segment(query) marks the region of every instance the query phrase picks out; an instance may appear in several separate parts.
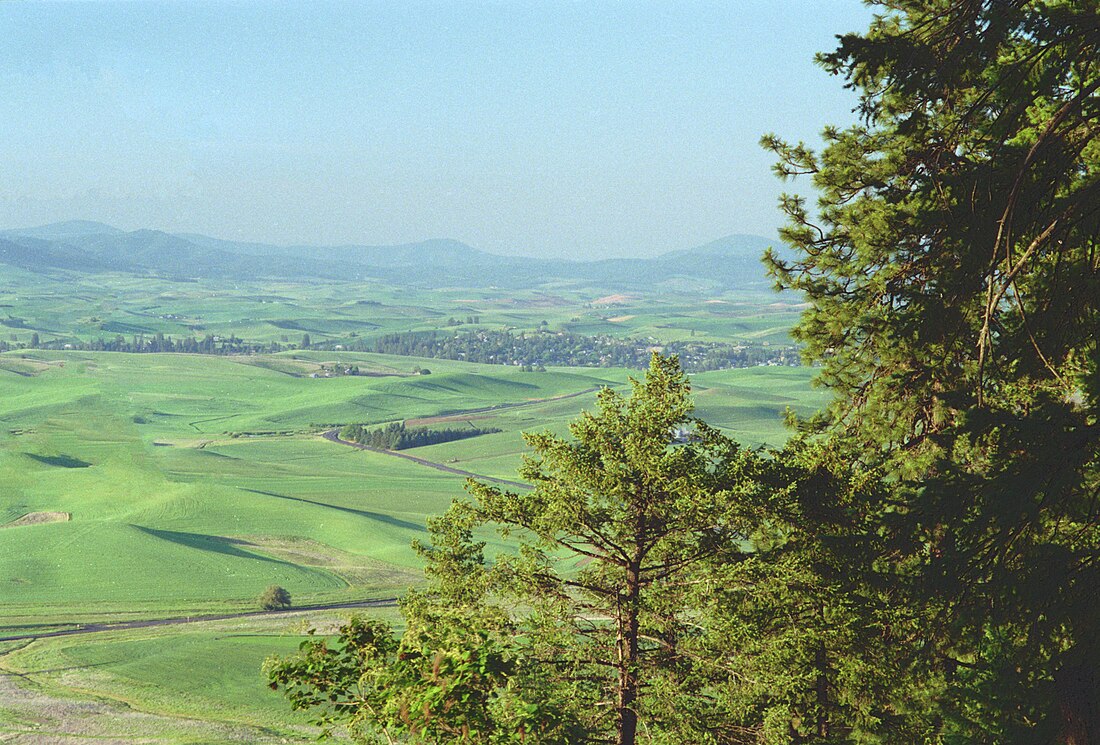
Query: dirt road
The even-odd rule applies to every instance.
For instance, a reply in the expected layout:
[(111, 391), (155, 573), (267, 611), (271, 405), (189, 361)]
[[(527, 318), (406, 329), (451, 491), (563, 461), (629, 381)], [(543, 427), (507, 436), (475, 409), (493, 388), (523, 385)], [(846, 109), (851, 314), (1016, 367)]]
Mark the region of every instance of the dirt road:
[(340, 438), (338, 430), (330, 430), (321, 435), (331, 442), (355, 448), (361, 450), (395, 457), (411, 461), (420, 465), (436, 469), (444, 472), (499, 484), (514, 488), (527, 489), (531, 488), (530, 484), (485, 476), (407, 454), (397, 451), (375, 448), (349, 441)]
[(359, 608), (394, 607), (398, 603), (396, 598), (381, 599), (301, 606), (275, 611), (251, 611), (225, 614), (201, 615), (160, 619), (142, 620), (82, 625), (76, 628), (34, 633), (0, 636), (0, 642), (37, 639), (95, 633), (111, 631), (166, 626), (254, 617), (272, 616), (307, 611), (333, 610)]
[[(530, 484), (477, 474), (398, 451), (375, 448), (339, 438), (339, 430), (334, 429), (323, 433), (323, 437), (328, 441), (362, 450), (404, 459), (418, 464), (448, 473), (489, 482), (513, 488), (526, 489), (532, 488)], [(506, 403), (442, 414), (436, 417), (449, 419), (529, 406), (577, 397), (599, 391), (599, 386), (576, 392), (552, 397), (520, 402)]]

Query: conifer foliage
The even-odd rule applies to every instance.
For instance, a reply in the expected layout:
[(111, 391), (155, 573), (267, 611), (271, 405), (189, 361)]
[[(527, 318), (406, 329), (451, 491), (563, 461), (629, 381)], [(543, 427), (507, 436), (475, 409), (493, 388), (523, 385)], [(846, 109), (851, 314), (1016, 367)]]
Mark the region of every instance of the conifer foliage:
[[(686, 659), (700, 624), (692, 591), (702, 569), (723, 555), (740, 556), (736, 537), (746, 533), (738, 515), (727, 508), (729, 485), (746, 462), (731, 441), (691, 416), (690, 387), (676, 359), (654, 355), (645, 380), (635, 381), (629, 398), (607, 388), (600, 393), (597, 412), (585, 412), (572, 425), (569, 439), (546, 433), (525, 435), (534, 453), (520, 473), (535, 486), (530, 492), (510, 492), (474, 481), (469, 487), (479, 516), (520, 542), (519, 553), (500, 557), (495, 568), (500, 592), (531, 609), (524, 622), (532, 629), (528, 654), (544, 662), (572, 692), (590, 732), (614, 732), (614, 741), (623, 745), (636, 742), (640, 720), (652, 731), (668, 733), (688, 724), (660, 700), (689, 698), (700, 681), (687, 673)], [(676, 437), (687, 428), (691, 438)]]
[(821, 62), (860, 93), (862, 125), (826, 131), (822, 153), (769, 136), (762, 143), (778, 155), (780, 176), (810, 175), (821, 196), (815, 211), (795, 195), (781, 199), (790, 221), (783, 237), (798, 251), (794, 259), (769, 258), (778, 285), (802, 292), (811, 303), (795, 332), (836, 396), (828, 423), (836, 444), (862, 460), (883, 466), (897, 483), (896, 495), (876, 520), (887, 542), (879, 565), (919, 625), (911, 643), (928, 680), (943, 680), (937, 699), (945, 724), (935, 732), (973, 742), (1096, 742), (1100, 741), (1100, 630), (1095, 593), (1100, 584), (1100, 427), (1100, 354), (1100, 6), (1093, 0), (925, 0), (882, 3), (886, 11), (865, 34), (848, 36)]

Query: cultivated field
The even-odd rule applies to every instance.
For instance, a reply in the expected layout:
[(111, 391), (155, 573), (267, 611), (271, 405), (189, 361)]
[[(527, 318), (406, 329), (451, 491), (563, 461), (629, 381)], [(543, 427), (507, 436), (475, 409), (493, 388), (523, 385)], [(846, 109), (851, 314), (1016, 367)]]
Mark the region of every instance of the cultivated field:
[(203, 280), (195, 283), (122, 274), (64, 275), (34, 274), (6, 266), (0, 284), (0, 338), (13, 343), (27, 343), (36, 332), (42, 342), (163, 335), (175, 337), (234, 336), (254, 342), (298, 343), (308, 333), (314, 343), (369, 342), (386, 333), (416, 331), (452, 332), (480, 329), (554, 330), (580, 334), (651, 339), (657, 342), (692, 340), (701, 341), (790, 343), (787, 332), (797, 316), (799, 305), (767, 291), (741, 291), (704, 295), (690, 288), (682, 293), (642, 294), (617, 293), (580, 283), (561, 283), (537, 289), (511, 291), (463, 288), (426, 289), (390, 286), (367, 281), (310, 283)]

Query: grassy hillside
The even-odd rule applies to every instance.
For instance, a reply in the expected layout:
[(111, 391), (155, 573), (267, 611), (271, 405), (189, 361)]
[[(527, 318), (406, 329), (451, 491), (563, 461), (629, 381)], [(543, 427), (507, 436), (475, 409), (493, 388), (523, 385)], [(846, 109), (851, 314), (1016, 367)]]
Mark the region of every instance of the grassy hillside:
[[(522, 430), (563, 431), (582, 408), (593, 406), (597, 387), (625, 385), (626, 370), (561, 368), (530, 374), (511, 367), (366, 354), (305, 351), (251, 357), (28, 351), (0, 355), (0, 530), (6, 548), (0, 555), (0, 635), (17, 635), (95, 621), (181, 616), (254, 609), (257, 595), (271, 583), (288, 588), (296, 604), (396, 595), (420, 578), (411, 539), (424, 536), (423, 522), (461, 494), (464, 477), (325, 441), (318, 434), (327, 426), (349, 422), (377, 424), (400, 420), (434, 426), (500, 428), (499, 433), (407, 451), (447, 466), (487, 476), (513, 479), (523, 451)], [(0, 733), (70, 705), (76, 692), (91, 692), (113, 722), (117, 700), (160, 723), (156, 729), (172, 742), (218, 742), (309, 737), (309, 729), (263, 688), (257, 667), (265, 655), (292, 649), (302, 628), (252, 621), (257, 631), (226, 633), (227, 626), (149, 629), (1, 644), (0, 668), (23, 673), (43, 687), (31, 702), (24, 687), (10, 689), (12, 705), (0, 704)], [(779, 416), (788, 405), (806, 413), (821, 402), (809, 386), (809, 369), (756, 368), (701, 374), (694, 379), (699, 413), (750, 445), (783, 440)], [(148, 721), (122, 718), (94, 736), (140, 735)], [(310, 377), (332, 363), (360, 366), (361, 376)], [(85, 731), (83, 718), (55, 731)], [(416, 366), (432, 368), (430, 376), (411, 374)]]
[[(64, 518), (2, 528), (9, 550), (0, 555), (0, 580), (6, 587), (0, 611), (14, 617), (82, 618), (115, 612), (168, 613), (219, 607), (246, 607), (267, 584), (283, 584), (296, 598), (312, 600), (394, 592), (416, 578), (409, 540), (461, 490), (462, 478), (389, 457), (340, 447), (317, 437), (322, 425), (422, 419), (457, 426), (499, 427), (502, 433), (418, 449), (419, 456), (488, 476), (513, 478), (523, 448), (520, 431), (547, 428), (561, 431), (583, 406), (591, 406), (597, 386), (623, 384), (625, 371), (556, 369), (543, 373), (434, 360), (431, 376), (408, 375), (415, 359), (343, 354), (339, 359), (390, 374), (373, 377), (309, 378), (274, 370), (288, 355), (268, 359), (42, 352), (0, 356), (0, 375), (6, 394), (0, 404), (0, 478), (4, 491), (0, 519), (8, 523), (47, 513)], [(700, 413), (752, 444), (783, 437), (778, 417), (785, 406), (812, 407), (805, 369), (761, 369), (704, 374), (698, 377)], [(300, 365), (326, 358), (316, 353), (298, 356)], [(296, 554), (288, 540), (300, 541), (303, 551)]]

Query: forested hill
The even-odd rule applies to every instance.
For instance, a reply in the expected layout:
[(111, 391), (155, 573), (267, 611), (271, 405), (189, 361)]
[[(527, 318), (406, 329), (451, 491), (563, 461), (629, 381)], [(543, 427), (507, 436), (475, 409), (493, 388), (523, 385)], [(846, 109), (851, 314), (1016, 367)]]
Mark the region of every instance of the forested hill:
[(0, 232), (0, 263), (35, 271), (122, 272), (184, 280), (217, 277), (236, 279), (378, 279), (388, 283), (432, 287), (453, 286), (523, 288), (555, 281), (581, 282), (616, 289), (670, 288), (707, 290), (761, 288), (770, 284), (759, 259), (771, 242), (756, 235), (732, 235), (696, 248), (672, 251), (651, 259), (627, 258), (585, 262), (489, 254), (455, 240), (439, 239), (394, 246), (280, 246), (230, 241), (193, 234), (172, 234), (154, 230), (123, 231), (100, 222), (74, 221), (52, 225)]

